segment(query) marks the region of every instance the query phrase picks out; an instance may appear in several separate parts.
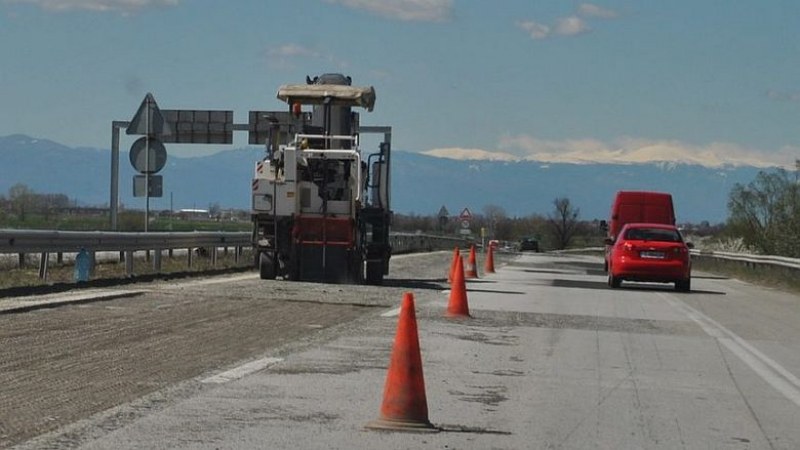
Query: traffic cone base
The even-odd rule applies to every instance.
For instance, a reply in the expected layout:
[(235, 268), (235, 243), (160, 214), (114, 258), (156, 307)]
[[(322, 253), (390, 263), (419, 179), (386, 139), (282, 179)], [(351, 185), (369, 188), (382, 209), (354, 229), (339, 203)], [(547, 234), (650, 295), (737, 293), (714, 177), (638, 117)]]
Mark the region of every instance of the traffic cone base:
[(379, 418), (367, 424), (366, 428), (388, 430), (403, 430), (408, 431), (437, 430), (429, 421), (417, 327), (414, 306), (413, 294), (405, 292), (402, 303), (384, 389), (384, 395)]
[(432, 432), (439, 432), (440, 430), (428, 421), (392, 419), (380, 418), (370, 422), (366, 426), (366, 428), (377, 430), (396, 431)]

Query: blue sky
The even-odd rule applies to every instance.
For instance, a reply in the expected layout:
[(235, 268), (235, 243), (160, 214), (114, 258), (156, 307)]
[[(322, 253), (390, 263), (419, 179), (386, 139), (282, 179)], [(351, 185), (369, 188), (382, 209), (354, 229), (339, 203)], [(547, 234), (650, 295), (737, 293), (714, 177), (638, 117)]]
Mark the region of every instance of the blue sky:
[[(800, 155), (800, 1), (647, 0), (548, 1), (492, 0), (0, 0), (0, 135), (22, 133), (75, 146), (110, 148), (110, 121), (130, 119), (146, 93), (151, 91), (163, 109), (232, 109), (236, 123), (246, 123), (248, 110), (284, 109), (274, 95), (279, 84), (304, 82), (305, 76), (338, 71), (352, 76), (354, 84), (376, 86), (376, 111), (362, 115), (362, 123), (394, 126), (394, 149), (458, 158), (531, 159), (546, 162), (636, 162), (656, 160), (791, 166)], [(236, 135), (235, 146), (168, 147), (168, 152), (184, 157), (247, 145), (245, 135)]]

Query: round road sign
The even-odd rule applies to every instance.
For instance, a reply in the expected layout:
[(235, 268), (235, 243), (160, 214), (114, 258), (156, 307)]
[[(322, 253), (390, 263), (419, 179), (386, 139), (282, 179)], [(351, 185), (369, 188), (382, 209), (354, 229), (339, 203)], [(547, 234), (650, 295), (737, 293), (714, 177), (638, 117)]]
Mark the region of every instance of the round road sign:
[[(131, 147), (129, 155), (131, 163), (135, 169), (141, 173), (157, 173), (165, 166), (167, 157), (166, 150), (162, 142), (153, 138), (149, 138), (145, 136), (138, 139)], [(147, 150), (149, 147), (149, 153)]]
[(462, 220), (461, 223), (462, 228), (467, 229), (470, 227), (470, 222), (467, 220)]

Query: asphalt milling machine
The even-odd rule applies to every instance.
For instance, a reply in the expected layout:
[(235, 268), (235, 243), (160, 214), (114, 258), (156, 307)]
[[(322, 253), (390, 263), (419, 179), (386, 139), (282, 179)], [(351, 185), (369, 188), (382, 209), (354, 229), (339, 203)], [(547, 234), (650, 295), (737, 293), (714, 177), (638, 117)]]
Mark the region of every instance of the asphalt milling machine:
[[(253, 244), (256, 251), (256, 264), (262, 279), (283, 279), (321, 282), (381, 284), (388, 273), (392, 248), (389, 239), (391, 219), (390, 200), (391, 128), (384, 126), (361, 126), (359, 114), (352, 109), (360, 107), (372, 112), (375, 101), (375, 88), (352, 86), (351, 78), (340, 74), (326, 74), (313, 78), (307, 77), (306, 84), (283, 85), (278, 89), (277, 97), (288, 104), (288, 111), (268, 112), (265, 117), (269, 123), (265, 158), (256, 163), (252, 187)], [(384, 134), (375, 152), (364, 157), (359, 146), (362, 135), (367, 133)]]

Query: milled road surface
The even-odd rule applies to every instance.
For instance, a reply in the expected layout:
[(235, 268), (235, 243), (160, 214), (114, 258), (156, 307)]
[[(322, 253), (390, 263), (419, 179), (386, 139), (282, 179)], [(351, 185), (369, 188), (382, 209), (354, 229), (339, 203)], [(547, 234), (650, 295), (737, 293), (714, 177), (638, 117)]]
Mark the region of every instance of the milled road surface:
[(145, 292), (132, 297), (11, 314), (0, 316), (0, 449), (204, 373), (308, 338), (328, 328), (354, 320), (377, 306), (387, 307), (398, 304), (405, 290), (439, 286), (451, 256), (449, 251), (425, 255), (398, 256), (392, 259), (391, 274), (384, 286), (351, 286), (259, 280), (255, 274), (227, 276), (217, 279), (127, 285), (125, 289)]
[[(20, 450), (49, 448), (114, 449), (165, 448), (208, 449), (397, 449), (420, 448), (475, 449), (796, 449), (800, 448), (800, 300), (797, 295), (695, 272), (692, 293), (678, 293), (668, 285), (624, 283), (620, 289), (608, 288), (599, 257), (524, 253), (502, 261), (496, 273), (467, 282), (471, 317), (455, 321), (444, 316), (449, 296), (441, 291), (450, 253), (398, 258), (386, 288), (274, 282), (265, 283), (252, 277), (202, 280), (176, 286), (149, 284), (135, 287), (146, 292), (137, 297), (29, 313), (0, 315), (0, 330), (13, 329), (0, 343), (13, 365), (18, 376), (3, 380), (0, 393), (19, 392), (0, 420), (11, 423)], [(365, 425), (378, 418), (401, 297), (404, 291), (413, 291), (430, 419), (438, 433), (381, 432), (365, 429)], [(69, 349), (69, 357), (59, 359), (61, 347)], [(29, 408), (43, 394), (48, 400)], [(51, 433), (28, 437), (58, 427)]]

